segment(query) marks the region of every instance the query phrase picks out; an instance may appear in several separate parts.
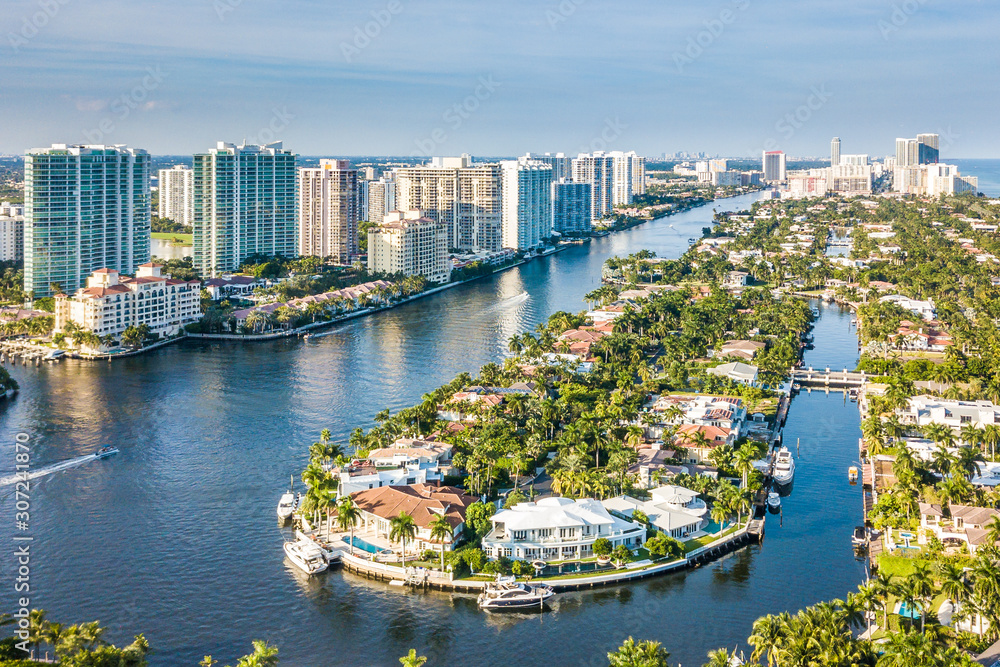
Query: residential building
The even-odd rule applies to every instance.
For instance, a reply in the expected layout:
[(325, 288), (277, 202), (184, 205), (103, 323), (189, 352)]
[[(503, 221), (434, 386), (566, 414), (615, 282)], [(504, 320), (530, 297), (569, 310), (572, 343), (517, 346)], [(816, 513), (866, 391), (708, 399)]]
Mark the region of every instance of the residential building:
[(842, 155), (839, 165), (833, 165), (836, 166), (870, 166), (870, 156), (866, 154), (850, 154), (846, 155)]
[(150, 258), (150, 238), (151, 205), (149, 156), (146, 151), (122, 146), (52, 144), (50, 148), (31, 149), (25, 156), (24, 257), (24, 290), (36, 298), (53, 296), (53, 283), (62, 291), (72, 293), (84, 285), (88, 275), (103, 267), (131, 275)]
[(915, 139), (896, 138), (896, 167), (907, 167), (938, 163), (940, 154), (940, 143), (938, 134), (925, 133), (917, 135)]
[(502, 182), (502, 246), (506, 248), (525, 250), (538, 247), (551, 236), (553, 220), (552, 183), (552, 166), (543, 162), (521, 159), (501, 162)]
[(927, 395), (922, 395), (909, 398), (907, 407), (895, 410), (900, 422), (908, 427), (923, 427), (933, 424), (946, 425), (958, 433), (963, 426), (971, 425), (980, 428), (990, 425), (1000, 425), (1000, 407), (987, 400), (967, 401), (949, 400)]
[(689, 424), (683, 424), (678, 428), (674, 438), (674, 444), (679, 447), (683, 447), (686, 463), (701, 464), (711, 461), (711, 455), (717, 447), (725, 445), (732, 445), (737, 438), (734, 431), (727, 428), (709, 425)]
[(474, 164), (468, 154), (458, 157), (433, 158), (429, 165), (403, 168), (395, 170), (397, 206), (399, 210), (422, 210), (426, 217), (444, 225), (447, 236), (446, 248), (462, 251), (490, 252), (502, 249), (501, 220), (502, 216), (501, 173), (499, 164)]
[(573, 157), (568, 157), (562, 153), (553, 154), (549, 153), (540, 154), (536, 153), (527, 153), (523, 159), (534, 161), (544, 162), (552, 167), (552, 180), (554, 184), (563, 180), (572, 180), (573, 176)]
[(589, 558), (593, 556), (593, 543), (600, 538), (608, 539), (614, 547), (622, 545), (634, 550), (645, 542), (645, 526), (611, 515), (598, 499), (573, 499), (561, 497), (548, 497), (537, 501), (520, 503), (509, 509), (499, 511), (491, 517), (492, 528), (482, 541), (482, 549), (492, 559), (503, 557), (522, 560), (541, 560), (546, 561)]
[(591, 220), (598, 220), (612, 213), (614, 205), (615, 183), (615, 158), (600, 151), (592, 154), (581, 154), (573, 160), (573, 181), (590, 184), (591, 188)]
[(162, 264), (147, 263), (140, 266), (135, 277), (121, 276), (117, 270), (104, 268), (96, 271), (88, 278), (87, 286), (78, 290), (73, 296), (58, 293), (55, 300), (55, 331), (64, 331), (70, 321), (81, 329), (103, 336), (110, 335), (117, 338), (130, 326), (147, 325), (151, 333), (166, 336), (177, 334), (186, 325), (200, 320), (202, 316), (200, 301), (200, 281), (172, 279), (170, 275), (162, 273)]
[(924, 165), (913, 165), (896, 168), (893, 173), (893, 186), (895, 191), (899, 193), (934, 197), (942, 195), (959, 194), (963, 192), (978, 192), (978, 178), (971, 176), (962, 176), (957, 166), (953, 165), (936, 163)]
[(592, 183), (577, 182), (570, 180), (561, 180), (552, 184), (553, 218), (552, 226), (554, 231), (567, 235), (589, 234), (592, 229)]
[(637, 510), (645, 514), (651, 526), (657, 530), (675, 539), (684, 540), (699, 537), (709, 522), (709, 508), (696, 492), (680, 486), (666, 485), (650, 490), (651, 499), (644, 501), (625, 495), (603, 501), (604, 508), (630, 519)]
[(787, 178), (786, 167), (786, 155), (781, 151), (764, 151), (763, 156), (763, 177), (764, 181), (774, 183), (784, 182)]
[(453, 472), (450, 463), (453, 446), (448, 443), (407, 439), (399, 439), (390, 447), (371, 450), (365, 460), (357, 460), (339, 470), (338, 496), (342, 497), (359, 491), (389, 486), (407, 486), (417, 484), (440, 483), (445, 476)]
[(748, 361), (752, 361), (756, 354), (758, 352), (766, 347), (765, 343), (759, 341), (741, 340), (731, 340), (725, 342), (720, 349), (716, 356), (721, 357), (736, 357)]
[(734, 170), (723, 170), (721, 171), (711, 171), (709, 175), (709, 182), (716, 187), (739, 187), (742, 182), (742, 172)]
[(841, 141), (839, 137), (834, 137), (831, 142), (831, 166), (834, 167), (841, 164)]
[(358, 223), (360, 219), (360, 199), (358, 171), (349, 167), (349, 161), (322, 159), (318, 168), (299, 168), (298, 176), (299, 255), (329, 258), (341, 265), (350, 264), (352, 257), (358, 254)]
[(949, 515), (947, 518), (941, 505), (919, 502), (918, 507), (920, 514), (920, 523), (922, 530), (918, 532), (917, 541), (921, 544), (927, 544), (927, 534), (931, 534), (942, 540), (954, 539), (966, 544), (972, 554), (983, 546), (994, 546), (999, 543), (990, 544), (988, 527), (995, 519), (1000, 521), (1000, 510), (988, 507), (980, 507), (949, 503)]
[(225, 276), (210, 279), (205, 281), (203, 287), (209, 294), (212, 300), (218, 300), (232, 296), (247, 296), (252, 295), (255, 289), (266, 286), (267, 281), (249, 276), (235, 275), (237, 276)]
[(159, 199), (158, 216), (188, 226), (193, 225), (193, 181), (194, 171), (183, 165), (177, 165), (170, 169), (162, 169), (158, 171), (158, 195)]
[(194, 264), (203, 277), (211, 277), (236, 270), (246, 259), (254, 255), (294, 257), (298, 255), (298, 235), (296, 215), (296, 155), (277, 142), (262, 146), (249, 144), (239, 146), (219, 141), (215, 149), (194, 156), (194, 249)]
[(365, 212), (362, 216), (363, 220), (378, 222), (383, 221), (386, 215), (399, 209), (396, 204), (396, 182), (391, 174), (382, 176), (376, 181), (367, 181)]
[(739, 362), (732, 362), (708, 369), (708, 373), (722, 377), (728, 378), (736, 382), (749, 386), (756, 386), (758, 375), (758, 368), (750, 365)]
[[(478, 499), (457, 488), (446, 486), (437, 487), (423, 484), (405, 486), (386, 486), (355, 492), (350, 496), (355, 505), (362, 511), (358, 531), (370, 532), (388, 541), (391, 531), (391, 520), (404, 512), (414, 519), (417, 530), (415, 538), (407, 541), (406, 551), (418, 553), (428, 550), (452, 550), (460, 537), (465, 523), (466, 509)], [(444, 516), (453, 528), (451, 539), (443, 544), (431, 537), (431, 523), (437, 516)]]
[(389, 213), (380, 226), (371, 228), (368, 233), (368, 267), (370, 271), (423, 276), (429, 281), (442, 283), (450, 280), (451, 264), (448, 257), (447, 233), (443, 224), (425, 215), (420, 210)]
[(0, 213), (0, 261), (21, 261), (24, 257), (24, 214), (10, 215)]
[(880, 302), (888, 302), (896, 305), (903, 309), (918, 315), (925, 320), (929, 321), (936, 319), (936, 309), (933, 300), (918, 300), (896, 294), (894, 295), (887, 295), (880, 298)]

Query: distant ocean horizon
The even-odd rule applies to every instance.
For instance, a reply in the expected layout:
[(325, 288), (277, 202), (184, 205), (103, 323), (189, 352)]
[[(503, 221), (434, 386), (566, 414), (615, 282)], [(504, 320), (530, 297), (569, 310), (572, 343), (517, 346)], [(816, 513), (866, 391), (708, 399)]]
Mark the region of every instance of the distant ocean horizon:
[(963, 176), (976, 176), (979, 180), (978, 185), (979, 191), (992, 198), (1000, 198), (1000, 159), (942, 159), (941, 162), (956, 165)]

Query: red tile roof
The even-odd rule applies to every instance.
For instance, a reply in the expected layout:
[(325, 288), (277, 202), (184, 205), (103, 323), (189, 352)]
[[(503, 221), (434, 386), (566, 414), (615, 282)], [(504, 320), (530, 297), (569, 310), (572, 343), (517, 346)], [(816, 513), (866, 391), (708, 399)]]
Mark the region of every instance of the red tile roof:
[(478, 499), (453, 486), (435, 487), (423, 484), (409, 486), (392, 486), (360, 491), (350, 495), (360, 509), (385, 519), (391, 519), (405, 512), (411, 516), (420, 528), (429, 528), (431, 522), (435, 516), (442, 514), (446, 517), (454, 529), (464, 522), (466, 509)]

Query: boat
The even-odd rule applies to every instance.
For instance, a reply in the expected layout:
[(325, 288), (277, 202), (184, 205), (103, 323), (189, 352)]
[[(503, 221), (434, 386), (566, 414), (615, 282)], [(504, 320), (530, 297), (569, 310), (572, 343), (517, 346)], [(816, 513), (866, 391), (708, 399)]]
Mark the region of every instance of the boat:
[(850, 483), (854, 484), (857, 482), (859, 475), (859, 471), (857, 467), (851, 466), (849, 469), (848, 474)]
[(820, 317), (820, 312), (819, 310), (814, 308), (812, 311), (813, 318), (815, 319)]
[(854, 530), (852, 537), (852, 544), (855, 546), (859, 546), (867, 543), (867, 532), (864, 526), (857, 526)]
[(495, 582), (488, 583), (483, 592), (478, 598), (478, 604), (480, 608), (488, 610), (499, 610), (533, 608), (534, 607), (543, 608), (546, 601), (554, 595), (552, 588), (544, 584), (529, 585), (525, 583), (517, 582), (515, 577), (502, 577), (498, 576)]
[(311, 336), (311, 334), (307, 333), (302, 336), (303, 340), (308, 340)]
[(111, 456), (115, 454), (119, 453), (119, 449), (114, 446), (106, 446), (101, 448), (95, 453), (96, 458), (101, 459)]
[(291, 518), (298, 504), (295, 494), (290, 490), (281, 495), (277, 508), (277, 515), (280, 520), (285, 521)]
[(300, 540), (295, 542), (286, 541), (283, 546), (286, 555), (293, 564), (308, 575), (318, 574), (326, 570), (329, 564), (323, 551), (319, 546), (309, 540)]
[(777, 451), (776, 461), (773, 473), (773, 478), (774, 482), (780, 485), (785, 485), (791, 483), (794, 477), (794, 469), (795, 465), (791, 454), (787, 448), (782, 447)]
[(780, 509), (781, 505), (781, 499), (779, 493), (773, 491), (768, 494), (767, 503), (772, 510), (776, 510)]

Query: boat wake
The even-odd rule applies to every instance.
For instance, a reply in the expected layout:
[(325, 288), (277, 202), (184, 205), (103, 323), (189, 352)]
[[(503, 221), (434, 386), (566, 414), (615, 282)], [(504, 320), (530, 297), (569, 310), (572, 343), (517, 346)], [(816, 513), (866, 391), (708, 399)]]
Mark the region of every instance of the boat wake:
[[(27, 479), (31, 480), (49, 475), (76, 467), (93, 460), (99, 458), (97, 454), (89, 454), (38, 468), (29, 472)], [(0, 477), (0, 487), (11, 485), (19, 481), (23, 481), (23, 478), (15, 474)]]
[(523, 303), (529, 299), (529, 295), (525, 290), (522, 293), (502, 300), (483, 310), (482, 313), (491, 313), (506, 310)]

